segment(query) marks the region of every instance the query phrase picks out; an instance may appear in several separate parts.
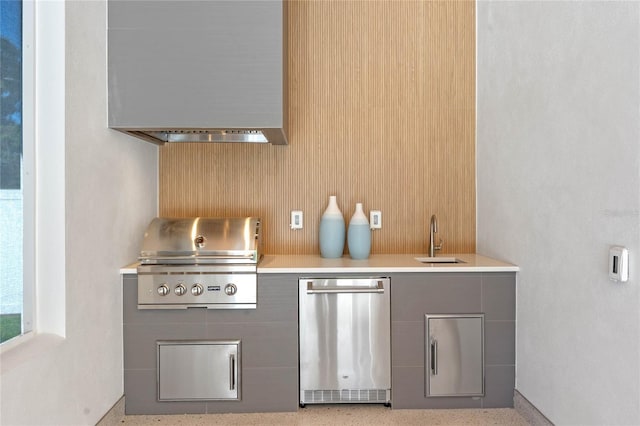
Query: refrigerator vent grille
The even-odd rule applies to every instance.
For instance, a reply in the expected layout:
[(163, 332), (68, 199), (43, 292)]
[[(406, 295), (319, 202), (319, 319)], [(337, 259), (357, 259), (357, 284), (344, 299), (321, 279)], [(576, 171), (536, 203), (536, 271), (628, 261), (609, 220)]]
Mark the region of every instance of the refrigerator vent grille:
[(344, 390), (305, 390), (303, 401), (305, 404), (320, 403), (354, 403), (358, 402), (363, 403), (388, 403), (390, 399), (389, 391), (381, 389), (362, 390), (362, 389), (348, 389)]

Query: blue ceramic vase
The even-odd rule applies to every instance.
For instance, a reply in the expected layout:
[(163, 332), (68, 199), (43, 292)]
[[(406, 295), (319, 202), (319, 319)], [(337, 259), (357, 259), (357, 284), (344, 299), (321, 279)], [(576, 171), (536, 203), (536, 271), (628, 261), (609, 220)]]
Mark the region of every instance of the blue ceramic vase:
[(319, 235), (320, 253), (323, 258), (340, 258), (343, 254), (345, 242), (345, 223), (344, 218), (337, 204), (336, 196), (330, 196), (329, 204), (322, 216), (320, 223)]
[(356, 210), (349, 223), (347, 240), (348, 244), (349, 253), (352, 259), (366, 259), (369, 257), (371, 246), (371, 232), (368, 221), (362, 207), (362, 203), (356, 203)]

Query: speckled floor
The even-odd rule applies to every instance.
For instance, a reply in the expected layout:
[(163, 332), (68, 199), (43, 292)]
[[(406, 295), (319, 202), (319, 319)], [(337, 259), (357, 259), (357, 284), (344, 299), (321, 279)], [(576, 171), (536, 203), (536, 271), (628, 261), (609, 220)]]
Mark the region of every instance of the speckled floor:
[(525, 426), (529, 424), (513, 409), (466, 409), (444, 410), (392, 410), (382, 406), (354, 405), (322, 406), (309, 406), (294, 413), (213, 414), (179, 415), (129, 415), (124, 417), (120, 424), (136, 426), (145, 425), (154, 425), (161, 426), (168, 425), (191, 426), (218, 425), (333, 425), (442, 425), (496, 425)]

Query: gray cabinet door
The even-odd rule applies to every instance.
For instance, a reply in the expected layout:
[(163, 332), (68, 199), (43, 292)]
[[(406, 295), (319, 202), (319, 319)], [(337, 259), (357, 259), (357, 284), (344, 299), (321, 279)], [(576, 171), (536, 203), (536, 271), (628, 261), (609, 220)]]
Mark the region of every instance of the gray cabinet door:
[(425, 368), (426, 392), (426, 397), (441, 396), (484, 396), (483, 326), (484, 314), (430, 315), (425, 315), (426, 329), (426, 364)]
[(166, 401), (239, 399), (239, 369), (240, 341), (159, 341), (157, 345), (158, 355), (158, 401)]

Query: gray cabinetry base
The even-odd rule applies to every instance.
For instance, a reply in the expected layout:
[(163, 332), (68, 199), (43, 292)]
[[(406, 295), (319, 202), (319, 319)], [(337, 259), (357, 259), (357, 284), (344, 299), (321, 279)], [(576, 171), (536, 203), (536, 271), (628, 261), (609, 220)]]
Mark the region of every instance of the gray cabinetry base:
[[(392, 306), (391, 310), (392, 332), (392, 408), (402, 409), (463, 408), (513, 408), (513, 393), (515, 386), (515, 273), (403, 273), (392, 275)], [(424, 314), (476, 314), (484, 314), (485, 396), (425, 397), (425, 337)]]
[[(125, 414), (188, 414), (293, 411), (298, 410), (298, 355), (297, 276), (272, 274), (258, 278), (258, 298), (257, 309), (247, 310), (209, 310), (201, 309), (179, 310), (138, 310), (136, 304), (136, 290), (137, 276), (125, 275), (123, 281), (124, 374)], [(208, 341), (238, 340), (242, 342), (242, 359), (240, 377), (242, 391), (240, 400), (158, 401), (157, 389), (156, 352), (157, 341), (188, 341)]]

